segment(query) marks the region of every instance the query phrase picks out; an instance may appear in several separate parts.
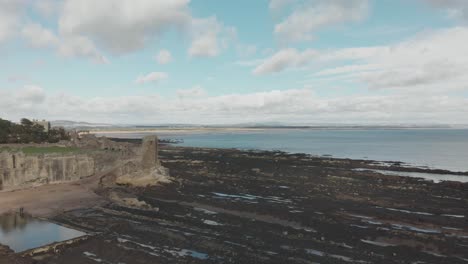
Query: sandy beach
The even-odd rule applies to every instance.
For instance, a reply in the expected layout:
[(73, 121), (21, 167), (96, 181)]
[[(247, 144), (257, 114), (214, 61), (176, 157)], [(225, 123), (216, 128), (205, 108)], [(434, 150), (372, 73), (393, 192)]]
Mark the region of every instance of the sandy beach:
[(99, 135), (106, 135), (127, 134), (135, 134), (139, 133), (148, 134), (156, 134), (160, 135), (169, 134), (182, 134), (199, 133), (222, 132), (246, 132), (265, 131), (267, 128), (214, 128), (208, 127), (206, 128), (168, 128), (152, 129), (154, 128), (148, 129), (137, 129), (139, 128), (131, 129), (93, 129), (89, 130), (89, 133)]

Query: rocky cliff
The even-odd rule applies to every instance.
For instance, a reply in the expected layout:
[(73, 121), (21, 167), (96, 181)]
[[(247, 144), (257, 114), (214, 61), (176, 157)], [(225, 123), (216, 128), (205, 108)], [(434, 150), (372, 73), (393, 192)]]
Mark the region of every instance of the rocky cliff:
[(89, 155), (83, 154), (53, 154), (31, 155), (26, 155), (20, 152), (0, 152), (0, 190), (16, 187), (42, 184), (75, 180), (95, 174), (95, 159)]

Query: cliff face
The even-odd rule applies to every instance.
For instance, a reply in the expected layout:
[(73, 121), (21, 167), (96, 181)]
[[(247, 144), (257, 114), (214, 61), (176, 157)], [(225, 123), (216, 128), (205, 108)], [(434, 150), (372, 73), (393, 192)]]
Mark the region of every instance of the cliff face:
[(0, 190), (13, 187), (22, 186), (77, 180), (83, 177), (92, 176), (95, 172), (95, 161), (93, 157), (85, 154), (55, 154), (33, 155), (26, 155), (22, 153), (1, 152), (0, 155)]

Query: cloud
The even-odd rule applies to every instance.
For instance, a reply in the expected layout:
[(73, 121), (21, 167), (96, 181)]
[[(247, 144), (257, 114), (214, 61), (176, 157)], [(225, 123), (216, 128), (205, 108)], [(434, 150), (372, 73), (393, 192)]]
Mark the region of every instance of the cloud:
[(235, 93), (217, 96), (207, 96), (200, 87), (177, 92), (178, 97), (164, 97), (157, 95), (92, 97), (88, 98), (62, 93), (55, 94), (47, 93), (41, 88), (33, 85), (16, 89), (14, 93), (9, 89), (0, 89), (0, 105), (2, 109), (2, 118), (18, 120), (22, 117), (77, 120), (85, 120), (93, 122), (154, 124), (159, 123), (190, 123), (194, 124), (237, 123), (271, 121), (300, 124), (329, 123), (427, 123), (437, 119), (447, 123), (465, 123), (468, 112), (468, 99), (456, 96), (423, 94), (416, 96), (409, 96), (405, 94), (383, 95), (361, 95), (328, 97), (320, 97), (311, 90), (305, 89), (275, 90), (242, 94)]
[(14, 75), (8, 76), (7, 80), (12, 83), (19, 82), (29, 82), (30, 80), (29, 76), (21, 74), (17, 75)]
[[(312, 40), (315, 32), (324, 28), (327, 27), (349, 22), (356, 22), (360, 21), (367, 16), (369, 5), (368, 0), (321, 0), (317, 1), (305, 1), (305, 3), (298, 4), (292, 13), (280, 23), (275, 26), (274, 32), (277, 38), (282, 42), (295, 42), (307, 40)], [(284, 5), (286, 1), (271, 1), (270, 6)]]
[(171, 53), (167, 50), (161, 50), (156, 57), (156, 61), (160, 64), (167, 64), (171, 62), (172, 61), (172, 57)]
[(466, 90), (468, 79), (465, 73), (468, 72), (468, 57), (459, 55), (468, 53), (468, 46), (464, 44), (468, 42), (468, 27), (455, 27), (439, 30), (427, 31), (402, 42), (386, 46), (361, 47), (332, 50), (305, 50), (301, 52), (295, 49), (288, 49), (282, 50), (270, 57), (265, 59), (254, 68), (253, 73), (258, 75), (279, 72), (308, 65), (309, 70), (314, 69), (315, 73), (310, 77), (314, 79), (328, 77), (332, 82), (342, 78), (372, 89), (412, 89), (437, 91), (460, 90)]
[[(19, 13), (23, 10), (25, 5), (17, 5), (28, 0), (0, 0), (0, 43), (18, 30), (14, 27), (22, 27), (22, 35), (33, 48), (53, 48), (61, 55), (68, 57), (87, 57), (97, 62), (104, 63), (108, 62), (104, 54), (119, 55), (135, 52), (145, 48), (148, 44), (161, 39), (163, 34), (174, 31), (187, 35), (190, 39), (189, 55), (193, 57), (213, 57), (218, 55), (229, 46), (230, 42), (236, 38), (236, 28), (226, 26), (214, 16), (203, 18), (196, 18), (192, 16), (189, 6), (190, 0), (102, 0), (98, 1), (90, 0), (46, 0), (35, 3), (33, 7), (36, 12), (49, 19), (53, 18), (57, 20), (57, 30), (52, 30), (44, 27), (38, 23), (32, 22), (22, 26), (19, 19)], [(167, 51), (162, 52), (160, 61), (168, 61)]]
[(197, 98), (205, 96), (207, 94), (205, 90), (199, 85), (197, 85), (190, 89), (176, 90), (177, 95), (180, 99), (193, 98)]
[(257, 52), (257, 47), (256, 45), (238, 44), (236, 48), (237, 49), (237, 53), (242, 57), (250, 57), (256, 54)]
[(313, 58), (318, 56), (320, 54), (316, 51), (311, 49), (300, 52), (292, 48), (281, 50), (273, 55), (269, 58), (265, 60), (252, 71), (256, 75), (260, 75), (278, 72), (282, 71), (290, 67), (294, 68), (304, 66), (308, 64)]
[(157, 83), (168, 78), (168, 74), (164, 72), (151, 72), (151, 73), (144, 75), (140, 75), (135, 81), (135, 83), (140, 84), (144, 84), (152, 82)]
[(27, 25), (23, 27), (22, 32), (23, 37), (26, 38), (31, 45), (38, 48), (57, 47), (60, 43), (59, 39), (54, 33), (49, 30), (44, 28), (41, 25), (34, 23)]
[(361, 65), (357, 64), (359, 65), (350, 65), (340, 66), (333, 68), (329, 68), (322, 70), (319, 71), (314, 74), (314, 76), (321, 76), (340, 75), (347, 74), (355, 72), (363, 72), (377, 70), (379, 69), (379, 65), (367, 64)]
[(14, 36), (20, 27), (22, 18), (22, 14), (24, 10), (25, 2), (24, 0), (0, 0), (0, 44), (4, 42)]
[(448, 11), (449, 15), (450, 15), (457, 18), (461, 18), (463, 21), (468, 22), (468, 1), (464, 0), (422, 0), (437, 8), (441, 8), (447, 11)]
[(81, 36), (58, 36), (53, 32), (36, 23), (32, 23), (24, 26), (22, 30), (22, 35), (28, 42), (32, 46), (38, 48), (50, 48), (56, 50), (59, 55), (66, 57), (86, 57), (91, 59), (98, 63), (108, 63), (107, 58), (100, 53), (94, 45), (94, 43), (88, 38)]
[(20, 102), (33, 103), (40, 103), (44, 102), (45, 98), (45, 92), (41, 87), (32, 85), (27, 85), (17, 93), (16, 97)]
[(87, 57), (92, 59), (98, 63), (108, 63), (107, 58), (98, 51), (94, 44), (89, 38), (81, 36), (68, 36), (62, 40), (59, 46), (58, 51), (62, 56), (69, 57)]
[(236, 38), (237, 33), (235, 28), (231, 27), (226, 27), (214, 16), (211, 17), (202, 19), (193, 19), (191, 27), (191, 36), (192, 38), (191, 45), (188, 52), (190, 56), (195, 57), (214, 57), (219, 55), (222, 49), (224, 49), (228, 46), (230, 41)]
[(62, 35), (75, 35), (87, 37), (95, 41), (98, 46), (117, 54), (132, 52), (143, 48), (150, 39), (158, 37), (163, 33), (174, 28), (182, 28), (188, 25), (191, 21), (191, 17), (188, 6), (190, 0), (101, 0), (97, 1), (93, 0), (66, 0), (63, 5), (63, 9), (59, 19), (59, 30)]
[(297, 0), (270, 0), (269, 3), (269, 9), (274, 11), (279, 10), (288, 5), (296, 1)]
[(50, 18), (54, 15), (56, 15), (59, 10), (62, 3), (62, 1), (60, 0), (42, 0), (38, 1), (34, 1), (34, 7), (40, 15), (46, 18)]
[(46, 95), (45, 91), (41, 87), (33, 85), (27, 85), (13, 91), (14, 90), (0, 89), (0, 107), (2, 110), (2, 114), (3, 118), (10, 116), (14, 116), (15, 119), (19, 119), (15, 116), (22, 115), (26, 116), (37, 111), (42, 111), (44, 104), (46, 100)]
[(222, 50), (227, 47), (231, 36), (236, 34), (234, 28), (225, 26), (214, 16), (206, 18), (193, 18), (189, 8), (189, 0), (101, 0), (97, 2), (93, 0), (66, 0), (59, 21), (59, 31), (64, 37), (71, 36), (85, 37), (92, 41), (96, 46), (114, 54), (123, 54), (137, 51), (143, 48), (151, 41), (160, 38), (162, 34), (172, 30), (176, 30), (190, 35), (191, 43), (188, 52), (191, 57), (213, 57), (219, 55)]
[(406, 88), (444, 91), (468, 88), (464, 83), (468, 80), (465, 74), (468, 70), (468, 58), (459, 55), (468, 52), (468, 48), (465, 44), (468, 40), (468, 28), (458, 27), (427, 32), (413, 38), (391, 46), (371, 47), (338, 50), (324, 55), (323, 59), (337, 60), (342, 62), (351, 61), (359, 66), (347, 68), (347, 74), (353, 74), (354, 80), (364, 83), (370, 88), (376, 89), (393, 88)]

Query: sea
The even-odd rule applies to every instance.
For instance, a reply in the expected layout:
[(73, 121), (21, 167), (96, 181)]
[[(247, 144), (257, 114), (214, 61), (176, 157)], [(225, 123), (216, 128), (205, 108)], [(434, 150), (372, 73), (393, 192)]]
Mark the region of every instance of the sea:
[[(178, 139), (182, 140), (181, 146), (270, 150), (278, 150), (293, 153), (305, 153), (320, 156), (329, 156), (338, 158), (367, 159), (381, 161), (398, 161), (410, 166), (449, 170), (457, 172), (468, 172), (468, 129), (324, 129), (309, 128), (299, 129), (282, 129), (269, 129), (249, 131), (225, 131), (184, 133), (158, 134), (162, 139)], [(131, 138), (141, 138), (149, 133), (130, 133), (132, 134), (107, 135)]]

